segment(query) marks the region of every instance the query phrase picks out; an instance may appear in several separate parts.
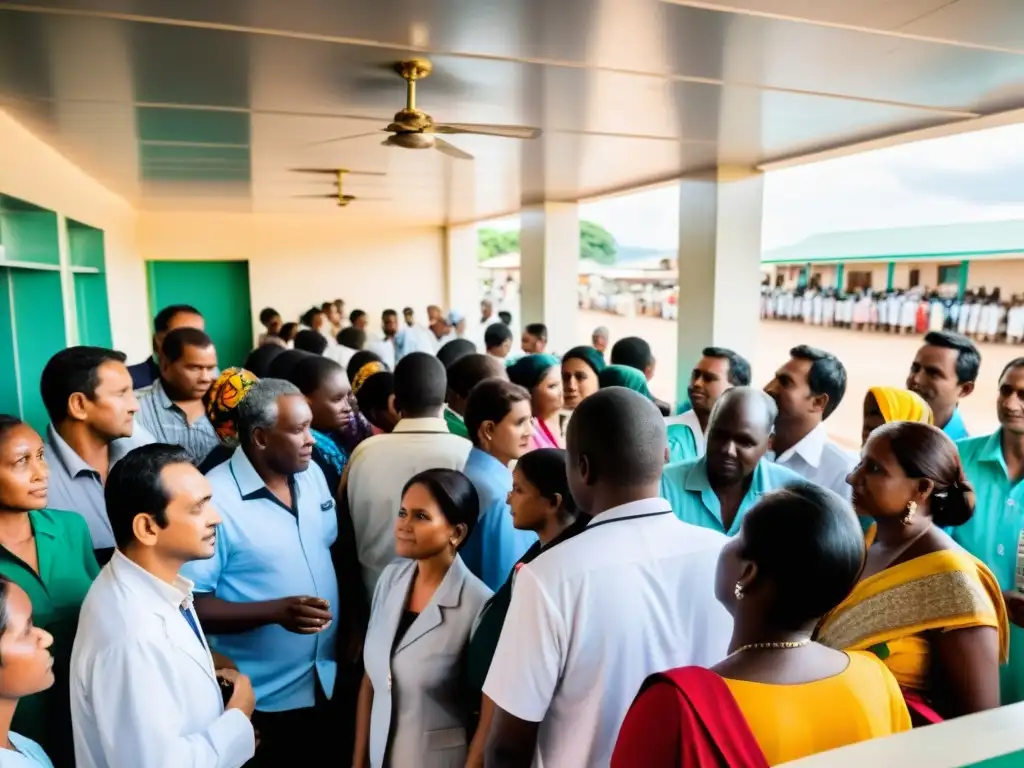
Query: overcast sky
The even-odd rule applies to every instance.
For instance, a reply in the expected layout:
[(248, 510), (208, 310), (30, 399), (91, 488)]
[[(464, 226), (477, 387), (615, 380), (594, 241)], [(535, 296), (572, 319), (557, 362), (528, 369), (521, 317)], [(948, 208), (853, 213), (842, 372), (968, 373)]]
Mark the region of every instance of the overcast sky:
[[(821, 232), (940, 224), (954, 222), (1024, 218), (1024, 124), (912, 144), (767, 174), (766, 179), (762, 246), (767, 250), (792, 243)], [(580, 216), (603, 224), (622, 244), (670, 250), (676, 250), (678, 193), (675, 185), (581, 205)], [(503, 222), (504, 226), (518, 226), (515, 219)]]

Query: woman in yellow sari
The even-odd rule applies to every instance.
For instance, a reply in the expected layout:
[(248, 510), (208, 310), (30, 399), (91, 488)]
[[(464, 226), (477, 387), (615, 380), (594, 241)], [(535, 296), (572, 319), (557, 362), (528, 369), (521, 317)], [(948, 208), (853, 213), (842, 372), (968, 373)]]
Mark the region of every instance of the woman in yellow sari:
[(869, 435), (884, 424), (900, 421), (909, 421), (933, 424), (933, 414), (929, 405), (917, 394), (906, 389), (886, 386), (877, 386), (869, 389), (865, 397), (862, 427), (862, 446), (866, 443)]
[(835, 649), (871, 651), (884, 661), (899, 682), (917, 725), (999, 707), (999, 664), (1006, 661), (1008, 650), (1008, 624), (998, 584), (989, 569), (955, 544), (941, 528), (964, 524), (974, 512), (974, 493), (964, 477), (956, 445), (940, 430), (927, 424), (903, 421), (884, 425), (872, 433), (864, 447), (861, 461), (850, 477), (855, 511), (876, 521), (876, 535), (870, 537), (864, 571), (852, 593), (820, 624), (816, 639)]

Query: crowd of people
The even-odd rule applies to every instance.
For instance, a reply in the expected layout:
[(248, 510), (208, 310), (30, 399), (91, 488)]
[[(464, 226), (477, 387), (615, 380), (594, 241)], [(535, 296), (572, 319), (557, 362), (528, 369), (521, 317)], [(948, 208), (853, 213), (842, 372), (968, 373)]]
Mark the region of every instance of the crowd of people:
[(0, 691), (0, 766), (85, 768), (272, 767), (342, 761), (358, 768), (433, 766), (683, 768), (766, 766), (1024, 700), (1024, 491), (1024, 357), (1009, 362), (998, 379), (996, 433), (969, 437), (957, 406), (974, 389), (982, 359), (970, 338), (950, 330), (931, 330), (908, 368), (906, 388), (876, 387), (863, 394), (863, 449), (858, 457), (830, 440), (826, 422), (846, 395), (846, 370), (835, 354), (794, 345), (768, 382), (752, 382), (749, 362), (737, 351), (709, 345), (693, 364), (685, 407), (672, 409), (649, 392), (656, 362), (646, 341), (596, 328), (588, 342), (554, 356), (543, 324), (526, 325), (521, 335), (484, 299), (477, 338), (466, 338), (465, 316), (432, 305), (422, 326), (412, 308), (384, 311), (375, 330), (365, 312), (330, 301), (290, 323), (270, 307), (259, 315), (266, 329), (246, 360), (221, 360), (196, 307), (168, 306), (154, 318), (153, 357), (131, 366), (117, 350), (75, 346), (56, 352), (41, 374), (40, 391), (50, 422), (42, 435), (14, 416), (0, 416)]
[(899, 289), (883, 291), (864, 289), (849, 292), (814, 286), (792, 289), (764, 285), (761, 294), (761, 319), (777, 319), (802, 322), (808, 324), (905, 334), (922, 334), (930, 331), (951, 330), (977, 341), (1019, 344), (1024, 340), (1024, 297), (1015, 294), (1009, 301), (1002, 299), (998, 287), (989, 294), (985, 288), (966, 292), (962, 298), (955, 295), (944, 295), (926, 288)]

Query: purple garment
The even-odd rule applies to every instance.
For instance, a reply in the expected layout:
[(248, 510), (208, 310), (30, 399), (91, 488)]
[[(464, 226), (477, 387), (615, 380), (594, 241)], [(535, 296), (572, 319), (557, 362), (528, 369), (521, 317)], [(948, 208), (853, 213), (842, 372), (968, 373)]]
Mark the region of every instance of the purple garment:
[(353, 395), (349, 394), (349, 404), (351, 409), (347, 423), (337, 434), (337, 441), (345, 450), (350, 457), (357, 445), (375, 433), (373, 427), (359, 411), (356, 399)]

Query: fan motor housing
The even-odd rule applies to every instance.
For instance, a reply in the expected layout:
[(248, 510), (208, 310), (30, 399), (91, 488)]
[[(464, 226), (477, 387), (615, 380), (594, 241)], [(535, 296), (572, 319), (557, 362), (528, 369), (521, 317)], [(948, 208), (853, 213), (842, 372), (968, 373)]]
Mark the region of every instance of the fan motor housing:
[(432, 134), (416, 133), (396, 133), (389, 138), (388, 143), (404, 148), (411, 149), (428, 149), (434, 146), (434, 137)]

